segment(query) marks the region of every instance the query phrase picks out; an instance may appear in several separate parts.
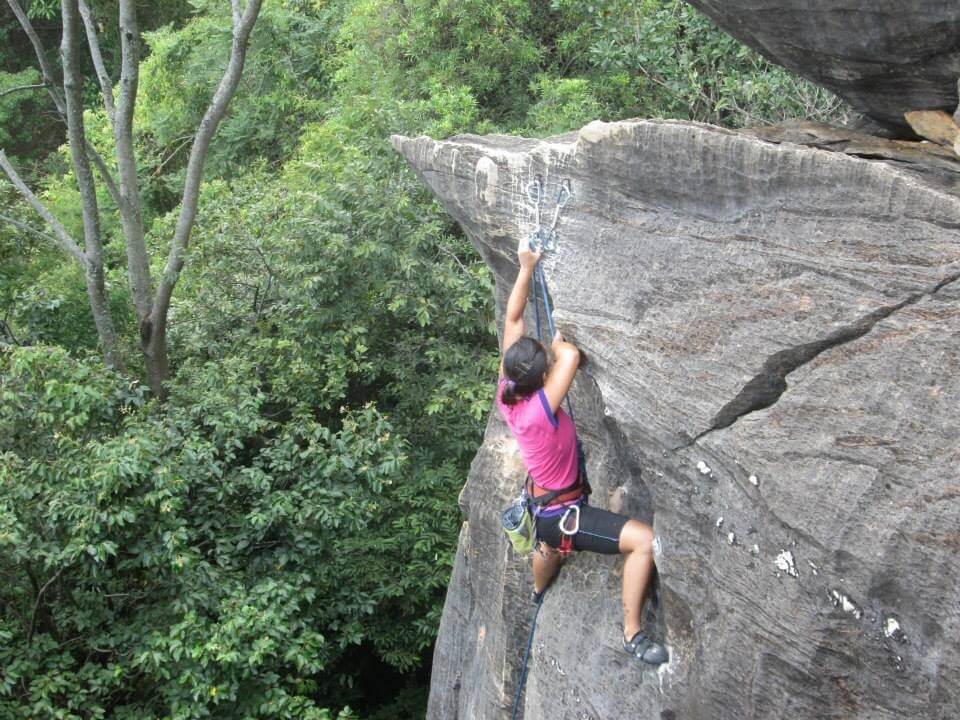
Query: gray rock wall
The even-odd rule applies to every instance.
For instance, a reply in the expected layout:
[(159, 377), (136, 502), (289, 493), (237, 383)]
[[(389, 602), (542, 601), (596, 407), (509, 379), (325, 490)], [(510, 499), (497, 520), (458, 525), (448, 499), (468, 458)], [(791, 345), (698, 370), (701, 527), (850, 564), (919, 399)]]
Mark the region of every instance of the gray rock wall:
[(686, 0), (716, 21), (722, 28), (769, 59), (840, 95), (853, 107), (893, 131), (912, 136), (902, 114), (909, 110), (940, 109), (952, 112), (958, 107), (957, 82), (960, 77), (960, 4), (946, 0), (791, 0)]
[[(960, 395), (960, 199), (950, 191), (891, 165), (690, 123), (641, 121), (588, 125), (580, 133), (542, 141), (503, 137), (393, 138), (393, 143), (467, 232), (495, 274), (499, 314), (516, 274), (516, 242), (533, 228), (526, 187), (539, 174), (551, 190), (568, 178), (575, 194), (560, 219), (558, 249), (544, 260), (559, 326), (588, 358), (572, 391), (579, 431), (586, 441), (595, 504), (631, 513), (654, 524), (660, 580), (647, 619), (671, 646), (671, 663), (653, 671), (620, 652), (620, 559), (586, 555), (572, 558), (544, 602), (534, 645), (523, 716), (529, 720), (652, 718), (950, 718), (960, 716), (959, 580), (960, 576), (960, 435), (955, 417)], [(429, 719), (481, 720), (508, 717), (529, 623), (529, 559), (514, 557), (498, 528), (499, 510), (517, 490), (524, 474), (510, 435), (494, 412), (460, 500), (466, 518), (434, 660)]]

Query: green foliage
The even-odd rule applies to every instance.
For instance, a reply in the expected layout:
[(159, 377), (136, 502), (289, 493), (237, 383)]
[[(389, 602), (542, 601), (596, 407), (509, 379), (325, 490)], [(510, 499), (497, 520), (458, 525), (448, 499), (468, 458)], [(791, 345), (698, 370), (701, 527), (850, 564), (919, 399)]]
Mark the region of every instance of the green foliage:
[[(359, 642), (370, 616), (389, 604), (391, 613), (380, 620), (385, 629), (402, 619), (414, 583), (402, 545), (418, 542), (419, 527), (407, 525), (404, 504), (405, 445), (373, 405), (340, 412), (335, 432), (305, 414), (280, 424), (267, 418), (253, 368), (239, 360), (205, 366), (176, 391), (166, 413), (146, 402), (144, 390), (94, 363), (73, 361), (62, 350), (40, 347), (0, 353), (0, 566), (6, 579), (0, 598), (8, 609), (0, 634), (0, 712), (5, 717), (122, 717), (325, 718), (314, 699), (337, 692), (337, 674), (326, 675), (344, 649)], [(402, 644), (385, 632), (382, 651), (403, 653)]]
[[(37, 99), (45, 100), (45, 92), (43, 88), (29, 88), (41, 82), (40, 74), (36, 69), (28, 68), (18, 72), (12, 73), (0, 71), (0, 93), (8, 93), (0, 96), (0, 147), (15, 153), (15, 149), (28, 142), (31, 136), (26, 119), (38, 106)], [(19, 91), (15, 88), (25, 88)]]
[(568, 73), (589, 77), (596, 96), (604, 102), (611, 119), (633, 116), (690, 119), (732, 126), (758, 124), (793, 117), (835, 120), (845, 111), (835, 97), (771, 64), (715, 27), (710, 20), (680, 0), (593, 0), (588, 3), (571, 0), (552, 0), (551, 7), (558, 24), (554, 62)]
[[(296, 144), (299, 128), (309, 119), (319, 117), (327, 85), (322, 64), (328, 52), (330, 25), (335, 20), (326, 13), (319, 14), (298, 12), (294, 3), (267, 2), (260, 14), (250, 44), (241, 85), (219, 130), (207, 164), (210, 173), (216, 176), (259, 157), (275, 161), (285, 157)], [(137, 115), (144, 167), (175, 172), (185, 166), (192, 137), (221, 77), (229, 55), (231, 34), (230, 5), (211, 1), (196, 4), (201, 13), (180, 29), (169, 25), (145, 35), (150, 54), (143, 64)], [(179, 183), (179, 174), (174, 174), (171, 181)]]

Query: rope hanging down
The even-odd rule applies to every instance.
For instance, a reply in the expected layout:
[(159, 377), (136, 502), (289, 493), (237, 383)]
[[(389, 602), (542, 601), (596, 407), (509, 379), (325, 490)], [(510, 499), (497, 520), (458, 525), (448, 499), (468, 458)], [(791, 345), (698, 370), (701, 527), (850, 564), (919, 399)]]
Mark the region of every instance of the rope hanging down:
[[(529, 658), (533, 642), (534, 634), (536, 626), (537, 617), (542, 606), (542, 595), (539, 603), (537, 603), (531, 623), (531, 627), (522, 664), (521, 673), (514, 699), (511, 720), (516, 720), (519, 707), (519, 702), (525, 683), (527, 675)], [(542, 591), (545, 595), (546, 590)]]

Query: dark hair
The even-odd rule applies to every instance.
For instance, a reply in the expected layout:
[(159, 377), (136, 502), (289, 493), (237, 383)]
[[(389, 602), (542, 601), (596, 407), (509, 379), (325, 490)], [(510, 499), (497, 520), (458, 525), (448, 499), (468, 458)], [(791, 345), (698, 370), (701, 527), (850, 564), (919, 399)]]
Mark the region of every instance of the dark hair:
[(533, 338), (524, 336), (512, 344), (505, 353), (503, 360), (504, 373), (508, 381), (502, 395), (503, 402), (508, 405), (513, 405), (521, 399), (539, 390), (544, 384), (543, 377), (548, 367), (547, 353), (542, 344)]

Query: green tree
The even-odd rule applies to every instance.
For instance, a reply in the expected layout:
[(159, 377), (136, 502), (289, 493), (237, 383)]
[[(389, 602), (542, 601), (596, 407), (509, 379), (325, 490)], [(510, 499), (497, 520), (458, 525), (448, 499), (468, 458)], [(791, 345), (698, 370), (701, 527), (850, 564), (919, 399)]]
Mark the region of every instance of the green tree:
[[(4, 153), (0, 150), (0, 166), (20, 193), (49, 226), (51, 233), (41, 235), (74, 259), (84, 272), (90, 306), (105, 360), (111, 367), (122, 367), (114, 323), (106, 293), (101, 211), (92, 167), (96, 167), (119, 215), (126, 244), (128, 276), (148, 378), (152, 391), (162, 397), (169, 369), (166, 335), (169, 304), (183, 264), (196, 214), (204, 164), (211, 141), (242, 76), (248, 39), (260, 10), (261, 0), (248, 0), (244, 9), (239, 0), (231, 1), (232, 17), (231, 48), (228, 64), (193, 137), (178, 217), (163, 270), (155, 285), (152, 275), (143, 222), (133, 124), (140, 70), (140, 42), (135, 1), (120, 0), (121, 70), (117, 96), (102, 56), (96, 23), (85, 0), (63, 0), (61, 5), (62, 31), (61, 53), (62, 91), (56, 84), (57, 76), (26, 13), (17, 0), (7, 2), (33, 45), (45, 84), (58, 111), (66, 120), (73, 172), (79, 190), (83, 222), (83, 242), (79, 242), (28, 187)], [(90, 140), (85, 128), (79, 36), (81, 21), (102, 94), (104, 110), (112, 128), (117, 180)]]

